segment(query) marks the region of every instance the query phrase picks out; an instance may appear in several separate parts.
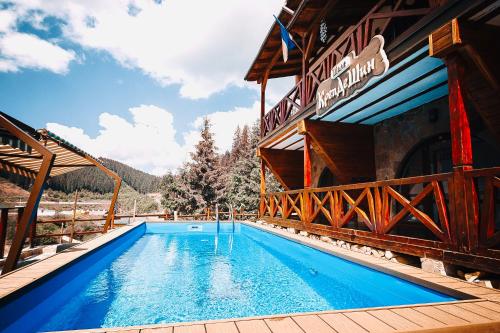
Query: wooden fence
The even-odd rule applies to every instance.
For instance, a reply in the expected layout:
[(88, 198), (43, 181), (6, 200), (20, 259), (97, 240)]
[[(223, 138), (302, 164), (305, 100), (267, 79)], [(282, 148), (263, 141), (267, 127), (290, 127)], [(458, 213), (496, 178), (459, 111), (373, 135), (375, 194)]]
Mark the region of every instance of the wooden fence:
[[(486, 267), (493, 262), (500, 264), (500, 177), (500, 167), (494, 168), (464, 171), (464, 178), (467, 183), (466, 203), (467, 217), (466, 225), (461, 225), (455, 217), (458, 213), (454, 207), (453, 192), (454, 173), (450, 173), (322, 188), (314, 188), (271, 193), (261, 198), (264, 202), (262, 216), (272, 222), (284, 227), (291, 227), (317, 234), (371, 246), (385, 248), (400, 252), (423, 257), (427, 256), (457, 263), (462, 263), (475, 259), (474, 265)], [(470, 246), (463, 246), (466, 241)], [(500, 265), (495, 269), (500, 272)]]
[[(60, 238), (68, 235), (70, 243), (76, 236), (105, 233), (104, 226), (107, 216), (102, 216), (77, 218), (75, 213), (72, 218), (42, 219), (35, 218), (35, 222), (31, 224), (29, 232), (29, 246), (34, 248), (39, 238)], [(174, 215), (166, 212), (127, 214), (117, 214), (112, 217), (111, 222), (111, 228), (119, 227), (121, 223), (115, 223), (125, 219), (150, 218), (157, 218), (166, 221), (172, 222), (176, 221), (180, 222), (188, 220), (210, 222), (215, 221), (215, 210), (208, 208), (203, 213), (189, 214), (177, 214), (176, 220)], [(25, 208), (12, 206), (10, 207), (1, 207), (0, 224), (0, 259), (4, 258), (4, 254), (7, 237), (7, 224), (9, 212), (17, 217), (16, 228)], [(42, 224), (53, 224), (61, 226), (61, 232), (53, 233), (37, 233), (37, 225)], [(96, 230), (81, 231), (77, 230), (77, 225), (83, 222), (102, 222), (102, 226)], [(259, 215), (256, 213), (234, 210), (233, 215), (236, 220), (251, 218), (255, 218)], [(220, 220), (229, 220), (231, 211), (219, 211), (219, 216)]]

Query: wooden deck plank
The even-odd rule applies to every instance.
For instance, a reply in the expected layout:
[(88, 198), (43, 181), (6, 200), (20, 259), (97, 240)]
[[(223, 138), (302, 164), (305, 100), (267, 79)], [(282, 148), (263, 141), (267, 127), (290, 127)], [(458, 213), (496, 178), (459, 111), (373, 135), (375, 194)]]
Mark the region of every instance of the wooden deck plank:
[(264, 319), (266, 323), (273, 333), (279, 333), (283, 332), (290, 333), (303, 333), (304, 331), (289, 317), (279, 317), (277, 318), (268, 318)]
[(393, 327), (382, 321), (378, 319), (366, 312), (358, 311), (360, 312), (355, 312), (345, 313), (345, 315), (367, 330), (369, 332), (391, 332), (396, 330)]
[(455, 305), (447, 304), (443, 304), (445, 305), (439, 305), (435, 307), (439, 309), (449, 313), (455, 316), (463, 319), (471, 323), (477, 323), (489, 321), (488, 319), (475, 313), (469, 311), (459, 307)]
[(500, 312), (496, 311), (483, 307), (480, 306), (481, 303), (464, 303), (460, 304), (456, 304), (456, 306), (467, 310), (489, 319), (492, 320), (500, 320)]
[(492, 290), (485, 288), (473, 286), (468, 286), (470, 287), (462, 287), (456, 288), (458, 291), (473, 295), (478, 296), (484, 295), (492, 293)]
[(318, 316), (322, 319), (338, 332), (341, 333), (366, 333), (367, 331), (342, 313), (332, 313), (330, 314), (321, 314)]
[(258, 319), (255, 320), (250, 320), (238, 321), (237, 320), (236, 325), (240, 333), (271, 333), (271, 332), (264, 320)]
[(405, 318), (423, 327), (428, 328), (434, 328), (446, 326), (443, 323), (426, 315), (415, 310), (411, 308), (395, 308), (390, 310)]
[(417, 329), (421, 328), (419, 325), (387, 309), (382, 309), (380, 310), (368, 311), (368, 313), (382, 321), (386, 323), (397, 330), (404, 330)]
[(500, 304), (492, 302), (487, 301), (485, 302), (478, 303), (479, 306), (484, 307), (489, 309), (500, 313)]
[(205, 328), (205, 326), (201, 324), (196, 324), (198, 325), (191, 325), (175, 326), (174, 329), (174, 333), (206, 333)]
[(238, 333), (238, 330), (234, 322), (229, 322), (209, 323), (205, 325), (207, 333)]
[(141, 328), (140, 333), (173, 333), (173, 327), (159, 327), (157, 328), (150, 328), (142, 329)]
[(291, 318), (306, 332), (317, 333), (336, 333), (334, 329), (332, 328), (324, 321), (316, 315), (308, 315), (304, 316), (295, 316)]
[(445, 324), (445, 325), (464, 324), (468, 324), (468, 321), (462, 319), (458, 317), (454, 316), (447, 312), (445, 312), (435, 307), (431, 306), (427, 306), (423, 307), (414, 307), (413, 309), (426, 315)]

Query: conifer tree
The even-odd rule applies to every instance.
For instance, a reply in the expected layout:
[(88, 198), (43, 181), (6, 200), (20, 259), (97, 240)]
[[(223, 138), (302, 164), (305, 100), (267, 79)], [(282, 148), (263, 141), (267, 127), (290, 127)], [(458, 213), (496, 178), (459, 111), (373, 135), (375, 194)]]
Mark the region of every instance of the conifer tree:
[(191, 155), (192, 161), (187, 164), (185, 178), (187, 186), (194, 195), (201, 199), (197, 202), (198, 210), (214, 206), (218, 198), (219, 188), (219, 184), (218, 179), (220, 175), (219, 162), (219, 156), (217, 155), (216, 148), (213, 136), (211, 132), (211, 125), (208, 118), (204, 118), (201, 133), (201, 139), (195, 147), (195, 151)]

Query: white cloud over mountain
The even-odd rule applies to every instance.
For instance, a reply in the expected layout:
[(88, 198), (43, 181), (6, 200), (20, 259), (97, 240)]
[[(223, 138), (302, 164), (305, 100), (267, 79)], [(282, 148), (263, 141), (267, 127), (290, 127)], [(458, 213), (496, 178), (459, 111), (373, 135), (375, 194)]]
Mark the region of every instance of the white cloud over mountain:
[[(180, 95), (193, 99), (205, 98), (230, 86), (244, 86), (243, 78), (273, 20), (271, 15), (279, 10), (284, 0), (237, 1), (231, 0), (203, 1), (197, 0), (172, 0), (164, 1), (142, 0), (61, 0), (57, 1), (27, 0), (16, 0), (12, 6), (0, 11), (1, 15), (10, 18), (10, 23), (0, 23), (0, 28), (14, 30), (11, 17), (30, 22), (36, 27), (44, 27), (44, 18), (55, 17), (66, 23), (61, 25), (63, 38), (86, 48), (108, 52), (123, 66), (139, 69), (162, 84), (180, 84)], [(42, 47), (43, 40), (35, 36), (22, 35), (22, 42), (21, 54), (12, 54), (12, 49), (0, 50), (3, 56), (16, 68), (37, 66), (62, 74), (74, 56), (71, 51), (65, 50), (50, 41), (44, 41), (53, 47), (44, 49), (45, 54), (55, 55), (52, 63), (34, 63), (38, 57), (34, 53), (30, 58), (24, 51), (29, 42), (38, 47)], [(3, 70), (9, 69), (4, 63)]]
[[(203, 117), (198, 117), (191, 125), (191, 129), (181, 134), (183, 142), (177, 141), (173, 113), (153, 105), (142, 105), (128, 109), (132, 116), (131, 122), (121, 117), (107, 113), (101, 114), (99, 118), (100, 133), (95, 137), (88, 136), (82, 128), (70, 127), (56, 123), (48, 123), (46, 128), (95, 156), (103, 156), (118, 160), (139, 169), (158, 175), (163, 175), (169, 170), (176, 169), (189, 159), (189, 154), (200, 138), (199, 133), (202, 123)], [(238, 107), (233, 110), (222, 112), (217, 112), (207, 115), (213, 125), (212, 130), (215, 135), (215, 142), (220, 152), (230, 149), (234, 132), (237, 126), (251, 125), (257, 118), (260, 110), (260, 104), (256, 103), (250, 108)]]

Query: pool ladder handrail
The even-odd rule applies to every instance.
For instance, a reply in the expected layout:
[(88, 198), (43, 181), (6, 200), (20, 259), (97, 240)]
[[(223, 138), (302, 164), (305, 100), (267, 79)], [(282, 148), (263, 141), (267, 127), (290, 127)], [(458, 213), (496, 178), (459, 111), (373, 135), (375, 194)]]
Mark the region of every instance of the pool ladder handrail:
[(232, 223), (232, 232), (234, 235), (235, 229), (235, 225), (234, 212), (233, 208), (231, 204), (229, 204), (229, 214), (230, 214), (229, 218), (231, 219)]
[(217, 233), (218, 235), (220, 230), (220, 226), (219, 213), (218, 204), (217, 203), (215, 208), (216, 210), (216, 217), (217, 229)]

